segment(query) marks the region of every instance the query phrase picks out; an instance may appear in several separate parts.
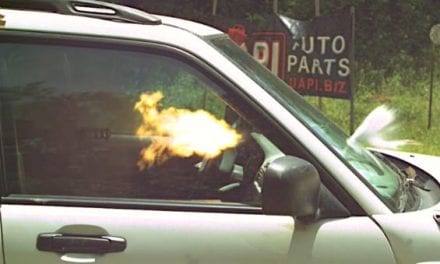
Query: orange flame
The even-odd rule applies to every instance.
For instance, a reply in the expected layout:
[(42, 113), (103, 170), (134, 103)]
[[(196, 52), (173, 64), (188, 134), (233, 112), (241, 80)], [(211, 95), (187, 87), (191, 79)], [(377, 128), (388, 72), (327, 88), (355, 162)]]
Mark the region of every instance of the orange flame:
[(143, 93), (134, 108), (143, 116), (143, 123), (137, 130), (137, 136), (144, 138), (148, 137), (152, 140), (151, 145), (141, 150), (141, 160), (137, 163), (141, 170), (154, 164), (163, 162), (172, 156), (187, 157), (194, 155), (209, 159), (213, 158), (221, 154), (223, 150), (234, 147), (241, 141), (242, 136), (233, 129), (223, 120), (219, 120), (207, 111), (203, 110), (192, 111), (187, 109), (177, 109), (172, 107), (162, 110), (157, 110), (157, 105), (164, 97), (161, 92), (156, 92), (151, 94)]

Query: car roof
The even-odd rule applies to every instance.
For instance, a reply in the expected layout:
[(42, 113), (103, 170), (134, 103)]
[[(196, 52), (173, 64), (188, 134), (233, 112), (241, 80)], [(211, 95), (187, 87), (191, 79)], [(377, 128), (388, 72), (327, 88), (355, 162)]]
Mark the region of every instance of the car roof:
[[(52, 32), (93, 35), (108, 36), (124, 38), (142, 38), (140, 39), (150, 38), (148, 32), (155, 32), (165, 38), (169, 35), (177, 34), (180, 38), (184, 32), (201, 37), (206, 37), (212, 35), (224, 34), (222, 32), (212, 27), (195, 22), (183, 19), (164, 16), (157, 16), (162, 22), (158, 24), (141, 24), (107, 20), (76, 15), (69, 15), (40, 11), (4, 9), (0, 8), (0, 15), (4, 16), (3, 20), (5, 21), (4, 30), (18, 30), (35, 31)], [(158, 39), (157, 37), (151, 39)]]
[(184, 19), (166, 16), (157, 16), (160, 17), (163, 23), (164, 24), (181, 28), (182, 29), (188, 30), (194, 33), (195, 34), (202, 36), (207, 36), (212, 35), (223, 34), (223, 32), (217, 29), (207, 25), (192, 21)]

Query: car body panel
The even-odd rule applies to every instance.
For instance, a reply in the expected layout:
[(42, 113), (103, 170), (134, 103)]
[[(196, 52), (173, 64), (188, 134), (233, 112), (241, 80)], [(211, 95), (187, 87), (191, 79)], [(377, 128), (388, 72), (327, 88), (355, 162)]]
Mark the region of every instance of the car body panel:
[(88, 254), (76, 257), (80, 259), (95, 258), (97, 263), (138, 263), (142, 260), (147, 263), (285, 263), (294, 227), (293, 218), (286, 216), (274, 216), (235, 214), (160, 211), (87, 208), (13, 205), (2, 205), (2, 225), (4, 229), (3, 238), (6, 242), (4, 249), (7, 263), (60, 263), (61, 254), (38, 251), (35, 247), (38, 235), (42, 233), (54, 233), (59, 232), (80, 235), (109, 235), (122, 237), (127, 240), (127, 247), (124, 252), (99, 255)]
[(440, 209), (426, 209), (420, 211), (403, 213), (390, 215), (374, 215), (373, 219), (379, 224), (386, 235), (395, 254), (397, 263), (413, 263), (439, 261), (440, 259), (440, 252), (437, 250), (440, 246), (440, 240), (439, 225), (434, 219), (434, 215), (440, 213)]
[[(66, 15), (52, 13), (33, 11), (22, 11), (2, 9), (3, 20), (6, 22), (3, 29), (33, 29), (37, 31), (54, 32), (61, 32), (66, 31), (77, 34), (99, 34), (107, 36), (112, 35), (130, 38), (140, 38), (151, 37), (148, 31), (165, 30), (177, 34), (188, 33), (200, 36), (206, 36), (220, 34), (224, 33), (211, 27), (198, 23), (181, 19), (163, 16), (157, 16), (162, 20), (162, 24), (156, 25), (142, 25), (131, 23), (123, 23), (86, 17)], [(162, 35), (160, 38), (162, 39), (167, 36)], [(33, 21), (33, 26), (28, 25)], [(119, 33), (125, 31), (125, 35)], [(169, 37), (175, 37), (171, 33)]]
[[(437, 203), (427, 208), (411, 212), (407, 212), (389, 215), (372, 215), (373, 219), (379, 224), (387, 236), (396, 255), (396, 259), (398, 263), (432, 263), (440, 260), (440, 253), (432, 248), (440, 248), (440, 243), (439, 224), (434, 217), (440, 213), (440, 203)], [(373, 149), (373, 150), (400, 160), (425, 172), (436, 180), (437, 185), (440, 179), (440, 172), (438, 168), (440, 161), (440, 157), (428, 155), (393, 150), (379, 149)], [(428, 192), (421, 189), (420, 192)], [(422, 204), (422, 208), (427, 207)]]
[(368, 217), (350, 217), (343, 219), (329, 219), (307, 224), (300, 222), (296, 223), (291, 249), (289, 256), (290, 263), (348, 263), (353, 259), (357, 263), (395, 263), (393, 252), (388, 242), (381, 229)]
[[(293, 263), (347, 263), (356, 258), (358, 263), (394, 263), (393, 254), (384, 235), (374, 222), (367, 217), (355, 217), (324, 220), (311, 224), (305, 224), (288, 216), (279, 216), (209, 213), (89, 208), (23, 205), (2, 205), (2, 213), (3, 237), (6, 242), (4, 249), (7, 263), (59, 263), (61, 258), (82, 261), (94, 259), (98, 263), (137, 263), (141, 260), (154, 263)], [(37, 238), (40, 233), (66, 233), (78, 235), (111, 235), (125, 238), (127, 242), (127, 249), (122, 253), (97, 254), (62, 254), (38, 251), (35, 246)]]

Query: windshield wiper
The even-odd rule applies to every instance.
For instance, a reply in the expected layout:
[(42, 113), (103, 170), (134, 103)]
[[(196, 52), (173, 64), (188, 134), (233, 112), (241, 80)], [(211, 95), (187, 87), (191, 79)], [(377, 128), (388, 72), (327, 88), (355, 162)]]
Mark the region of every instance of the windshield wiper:
[(379, 158), (392, 168), (398, 173), (400, 174), (404, 181), (404, 184), (409, 186), (410, 187), (416, 187), (422, 190), (426, 191), (430, 191), (430, 189), (429, 189), (424, 186), (418, 181), (417, 180), (417, 173), (414, 169), (413, 167), (409, 166), (402, 170), (395, 164), (390, 160), (388, 159), (382, 154), (378, 152), (372, 151), (375, 155), (375, 156)]
[(408, 185), (416, 187), (424, 191), (431, 191), (431, 190), (422, 185), (423, 184), (416, 180), (417, 176), (417, 174), (413, 167), (409, 166), (403, 170), (401, 170), (407, 177), (406, 182)]
[[(415, 191), (415, 187), (424, 191), (431, 191), (420, 183), (417, 179), (417, 174), (415, 170), (410, 166), (402, 170), (394, 163), (390, 160), (384, 155), (380, 153), (375, 151), (371, 151), (374, 155), (383, 161), (393, 169), (399, 175), (401, 180), (400, 188), (403, 192), (401, 193), (407, 197), (401, 197), (400, 199), (406, 200), (403, 207), (404, 211), (411, 208), (415, 208), (419, 206), (420, 202), (420, 198), (419, 194)], [(408, 200), (412, 200), (412, 206), (408, 206)]]

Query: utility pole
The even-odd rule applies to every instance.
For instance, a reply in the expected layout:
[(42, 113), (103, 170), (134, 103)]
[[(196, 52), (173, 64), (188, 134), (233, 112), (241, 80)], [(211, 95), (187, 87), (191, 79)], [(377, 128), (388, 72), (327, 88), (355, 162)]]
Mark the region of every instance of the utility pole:
[(213, 0), (212, 5), (212, 15), (214, 15), (214, 17), (217, 13), (218, 0)]
[[(315, 17), (321, 16), (320, 15), (320, 0), (315, 0)], [(318, 109), (321, 110), (323, 109), (323, 105), (322, 98), (321, 96), (318, 96)]]
[[(212, 16), (216, 16), (217, 14), (218, 0), (213, 0), (212, 3)], [(207, 107), (208, 93), (207, 89), (204, 90), (203, 99), (203, 109), (205, 109), (206, 111)]]
[(278, 13), (278, 0), (273, 0), (273, 11), (274, 13)]
[(318, 16), (320, 16), (320, 0), (315, 0), (315, 14), (316, 18)]
[(436, 53), (435, 51), (436, 45), (440, 45), (440, 24), (435, 24), (437, 25), (432, 26), (430, 31), (429, 36), (432, 42), (432, 50), (431, 63), (430, 82), (429, 95), (428, 116), (428, 129), (431, 129), (432, 115), (432, 108), (434, 79), (435, 61)]

